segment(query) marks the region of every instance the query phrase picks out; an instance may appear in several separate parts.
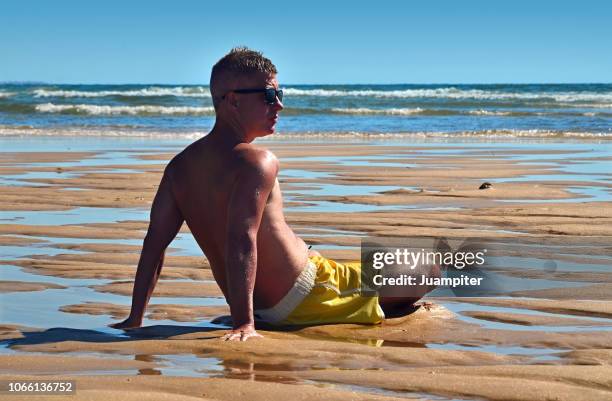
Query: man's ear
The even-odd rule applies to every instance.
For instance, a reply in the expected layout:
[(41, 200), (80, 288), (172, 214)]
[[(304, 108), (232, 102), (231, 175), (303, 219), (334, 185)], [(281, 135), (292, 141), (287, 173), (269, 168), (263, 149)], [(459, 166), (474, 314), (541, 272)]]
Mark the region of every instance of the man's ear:
[(228, 102), (231, 106), (235, 108), (238, 107), (238, 100), (236, 94), (233, 92), (228, 92), (226, 96), (226, 98)]

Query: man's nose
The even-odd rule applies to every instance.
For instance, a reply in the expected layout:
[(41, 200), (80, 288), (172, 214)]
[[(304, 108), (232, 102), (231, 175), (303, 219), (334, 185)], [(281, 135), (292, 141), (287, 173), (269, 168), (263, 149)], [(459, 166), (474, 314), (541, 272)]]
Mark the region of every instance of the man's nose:
[(276, 101), (273, 106), (275, 110), (279, 111), (285, 108), (284, 107), (284, 106), (281, 100), (280, 100), (277, 95), (276, 100)]

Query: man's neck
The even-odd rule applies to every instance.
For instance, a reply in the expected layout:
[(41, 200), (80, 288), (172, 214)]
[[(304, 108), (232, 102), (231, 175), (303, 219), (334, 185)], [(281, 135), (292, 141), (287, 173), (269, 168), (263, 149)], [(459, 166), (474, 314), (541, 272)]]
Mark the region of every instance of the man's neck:
[(216, 120), (215, 125), (207, 136), (208, 138), (225, 147), (233, 147), (241, 143), (250, 143), (256, 138), (250, 137), (244, 132), (231, 124), (218, 120)]

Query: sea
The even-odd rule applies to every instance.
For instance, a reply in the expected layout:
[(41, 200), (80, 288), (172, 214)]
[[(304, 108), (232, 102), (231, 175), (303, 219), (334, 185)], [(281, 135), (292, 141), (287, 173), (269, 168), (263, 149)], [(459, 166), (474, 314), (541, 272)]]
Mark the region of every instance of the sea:
[[(612, 138), (612, 84), (439, 84), (433, 85), (400, 84), (394, 85), (284, 85), (284, 108), (276, 130), (283, 136), (386, 136), (411, 135), (428, 137), (489, 136), (594, 138), (604, 140)], [(0, 135), (96, 135), (109, 136), (152, 135), (197, 136), (209, 131), (214, 123), (214, 112), (208, 85), (158, 85), (154, 84), (104, 85), (63, 85), (39, 83), (0, 83)]]

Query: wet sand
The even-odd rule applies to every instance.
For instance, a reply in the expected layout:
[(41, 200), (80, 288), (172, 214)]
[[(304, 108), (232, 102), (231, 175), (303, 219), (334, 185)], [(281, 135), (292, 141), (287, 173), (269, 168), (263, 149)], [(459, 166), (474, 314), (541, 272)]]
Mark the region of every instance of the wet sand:
[(41, 291), (47, 289), (62, 289), (66, 287), (60, 285), (48, 283), (34, 282), (27, 282), (27, 283), (16, 281), (0, 281), (0, 293), (7, 293), (21, 291), (27, 292), (28, 291)]
[[(590, 178), (563, 168), (593, 162), (608, 163), (611, 158), (580, 151), (490, 145), (492, 150), (476, 146), (418, 145), (310, 144), (306, 156), (303, 144), (266, 142), (281, 160), (281, 181), (288, 223), (309, 243), (326, 256), (343, 261), (358, 260), (360, 240), (365, 235), (387, 237), (441, 236), (459, 241), (468, 237), (484, 237), (508, 244), (507, 254), (525, 256), (534, 269), (499, 268), (507, 277), (547, 281), (552, 288), (516, 291), (506, 298), (463, 298), (431, 297), (407, 317), (386, 320), (381, 326), (331, 325), (279, 330), (262, 326), (263, 339), (238, 344), (219, 341), (227, 328), (210, 321), (230, 312), (204, 258), (185, 227), (168, 251), (160, 282), (145, 316), (145, 327), (124, 333), (103, 326), (128, 314), (136, 262), (147, 226), (148, 211), (165, 163), (174, 153), (130, 150), (130, 158), (103, 165), (87, 162), (101, 152), (4, 153), (0, 159), (4, 179), (0, 186), (0, 233), (3, 309), (0, 331), (3, 345), (1, 379), (61, 378), (77, 380), (77, 394), (70, 399), (318, 399), (391, 400), (395, 399), (602, 400), (612, 398), (612, 294), (609, 276), (612, 228), (610, 171), (595, 171)], [(536, 268), (544, 254), (555, 260), (555, 268)], [(487, 189), (477, 189), (486, 181), (493, 185)]]

